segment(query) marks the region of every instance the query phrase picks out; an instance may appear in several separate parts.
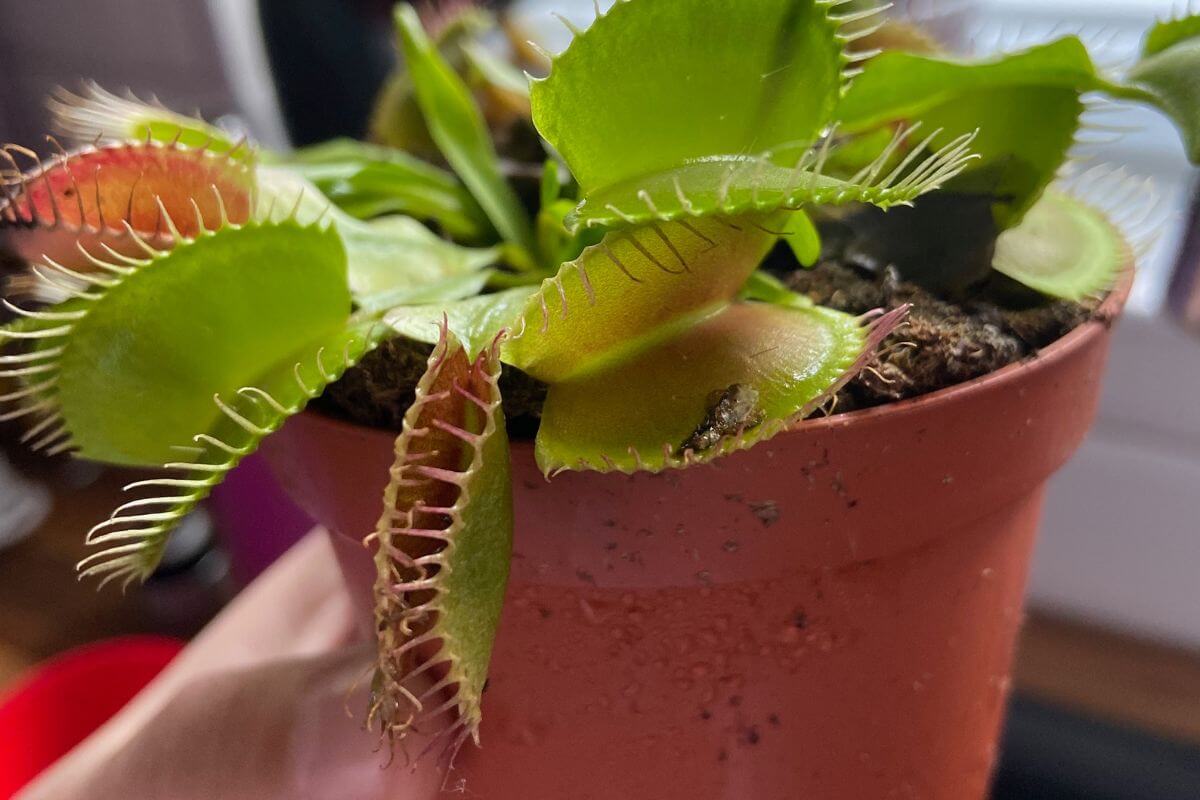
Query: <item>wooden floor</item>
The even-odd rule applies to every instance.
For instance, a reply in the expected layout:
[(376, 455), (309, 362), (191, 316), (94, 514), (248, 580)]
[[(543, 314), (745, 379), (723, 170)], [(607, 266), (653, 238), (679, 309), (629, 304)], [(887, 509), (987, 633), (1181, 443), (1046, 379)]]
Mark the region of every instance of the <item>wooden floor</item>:
[[(95, 639), (131, 632), (185, 632), (201, 623), (204, 611), (190, 619), (166, 616), (153, 604), (154, 594), (132, 590), (126, 596), (110, 588), (97, 593), (94, 584), (75, 580), (74, 564), (85, 554), (81, 534), (117, 504), (120, 487), (132, 476), (110, 471), (85, 488), (67, 489), (62, 465), (31, 465), (57, 487), (55, 510), (46, 524), (30, 539), (0, 554), (0, 689), (28, 666), (55, 653)], [(1200, 744), (1200, 653), (1179, 651), (1033, 613), (1024, 628), (1016, 671), (1016, 687), (1028, 694), (1090, 714), (1098, 718), (1137, 727), (1166, 737)]]

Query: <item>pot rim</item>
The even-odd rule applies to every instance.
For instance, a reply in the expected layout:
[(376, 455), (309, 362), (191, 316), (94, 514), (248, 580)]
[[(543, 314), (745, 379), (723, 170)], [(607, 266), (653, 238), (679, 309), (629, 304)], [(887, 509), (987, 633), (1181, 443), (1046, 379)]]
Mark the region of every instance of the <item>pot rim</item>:
[[(885, 417), (903, 417), (936, 406), (945, 405), (982, 391), (999, 390), (1020, 382), (1024, 376), (1035, 370), (1050, 369), (1056, 364), (1068, 358), (1092, 340), (1111, 328), (1124, 311), (1136, 272), (1131, 268), (1126, 270), (1090, 318), (1032, 356), (973, 379), (918, 396), (870, 408), (819, 417), (807, 418), (780, 432), (776, 437), (803, 431), (812, 433), (857, 423), (867, 424)], [(313, 410), (306, 410), (302, 413), (311, 420), (337, 428), (396, 435), (396, 431), (355, 423)], [(511, 443), (512, 447), (534, 446), (533, 440), (519, 440)]]

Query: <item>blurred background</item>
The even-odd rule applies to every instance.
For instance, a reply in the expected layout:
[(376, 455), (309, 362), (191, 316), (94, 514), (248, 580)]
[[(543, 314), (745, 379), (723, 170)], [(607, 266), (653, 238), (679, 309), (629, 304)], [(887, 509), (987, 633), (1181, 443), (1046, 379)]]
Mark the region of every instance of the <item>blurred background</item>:
[[(1129, 310), (1118, 332), (1098, 424), (1084, 449), (1053, 483), (1031, 582), (1031, 610), (1020, 652), (1014, 701), (995, 798), (1200, 799), (1200, 411), (1200, 237), (1196, 179), (1169, 124), (1153, 112), (1129, 108), (1104, 120), (1133, 129), (1116, 141), (1098, 135), (1093, 151), (1156, 181), (1167, 225), (1140, 271)], [(55, 85), (77, 88), (82, 77), (239, 125), (269, 147), (307, 144), (338, 135), (361, 135), (374, 93), (393, 64), (389, 0), (37, 0), (0, 0), (0, 141), (39, 143), (48, 121), (42, 100)], [(82, 532), (107, 515), (129, 474), (79, 463), (28, 458), (17, 444), (18, 430), (0, 426), (0, 691), (32, 664), (84, 642), (125, 633), (190, 635), (307, 525), (275, 495), (263, 468), (251, 461), (175, 536), (166, 564), (143, 591), (99, 593), (74, 579), (74, 563), (83, 555)], [(1149, 22), (1172, 12), (1172, 0), (911, 0), (911, 10), (975, 51), (1009, 48), (1065, 32), (1082, 32), (1103, 65), (1130, 61)], [(587, 24), (592, 0), (523, 0), (512, 5), (517, 21), (553, 50), (565, 44), (566, 30), (547, 13), (553, 8)], [(237, 529), (274, 532), (249, 548)]]

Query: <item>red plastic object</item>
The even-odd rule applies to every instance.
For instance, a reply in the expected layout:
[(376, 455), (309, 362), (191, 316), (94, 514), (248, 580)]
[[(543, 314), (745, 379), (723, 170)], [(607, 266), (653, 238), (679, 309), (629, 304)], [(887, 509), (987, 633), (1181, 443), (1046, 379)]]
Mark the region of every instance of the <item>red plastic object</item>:
[(33, 669), (30, 674), (0, 696), (0, 798), (9, 798), (114, 715), (165, 667), (183, 649), (183, 642), (163, 637), (137, 636), (108, 640), (73, 649)]

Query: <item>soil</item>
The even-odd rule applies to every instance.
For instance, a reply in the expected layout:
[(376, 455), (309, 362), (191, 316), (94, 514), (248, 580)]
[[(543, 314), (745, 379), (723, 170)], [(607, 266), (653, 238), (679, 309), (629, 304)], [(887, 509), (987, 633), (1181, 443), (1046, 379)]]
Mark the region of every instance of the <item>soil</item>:
[(968, 381), (1032, 356), (1096, 314), (1100, 299), (1082, 302), (1050, 301), (1030, 297), (1026, 291), (998, 275), (967, 298), (954, 302), (940, 299), (915, 284), (902, 281), (891, 268), (878, 272), (827, 261), (811, 271), (795, 271), (785, 278), (790, 287), (823, 305), (858, 315), (876, 308), (892, 309), (908, 302), (912, 306), (905, 323), (884, 342), (874, 362), (839, 393), (831, 410), (843, 412), (910, 398)]
[[(355, 367), (347, 371), (340, 380), (328, 387), (313, 406), (326, 413), (359, 424), (399, 431), (405, 414), (413, 401), (416, 386), (425, 369), (433, 346), (400, 338), (385, 342)], [(536, 433), (547, 386), (516, 369), (506, 366), (500, 378), (501, 397), (510, 435), (515, 438), (532, 438)]]
[[(998, 275), (954, 302), (939, 298), (914, 283), (902, 281), (892, 267), (878, 270), (827, 259), (811, 270), (791, 270), (780, 276), (794, 290), (823, 305), (854, 314), (912, 304), (906, 323), (885, 341), (873, 363), (842, 390), (830, 405), (830, 413), (839, 413), (914, 397), (970, 380), (1032, 356), (1093, 316), (1100, 300), (1078, 302), (1046, 301)], [(430, 346), (397, 339), (387, 342), (327, 390), (317, 405), (324, 412), (362, 424), (398, 430), (430, 351)], [(501, 385), (510, 432), (514, 437), (532, 438), (536, 431), (546, 387), (518, 370), (506, 367)]]

